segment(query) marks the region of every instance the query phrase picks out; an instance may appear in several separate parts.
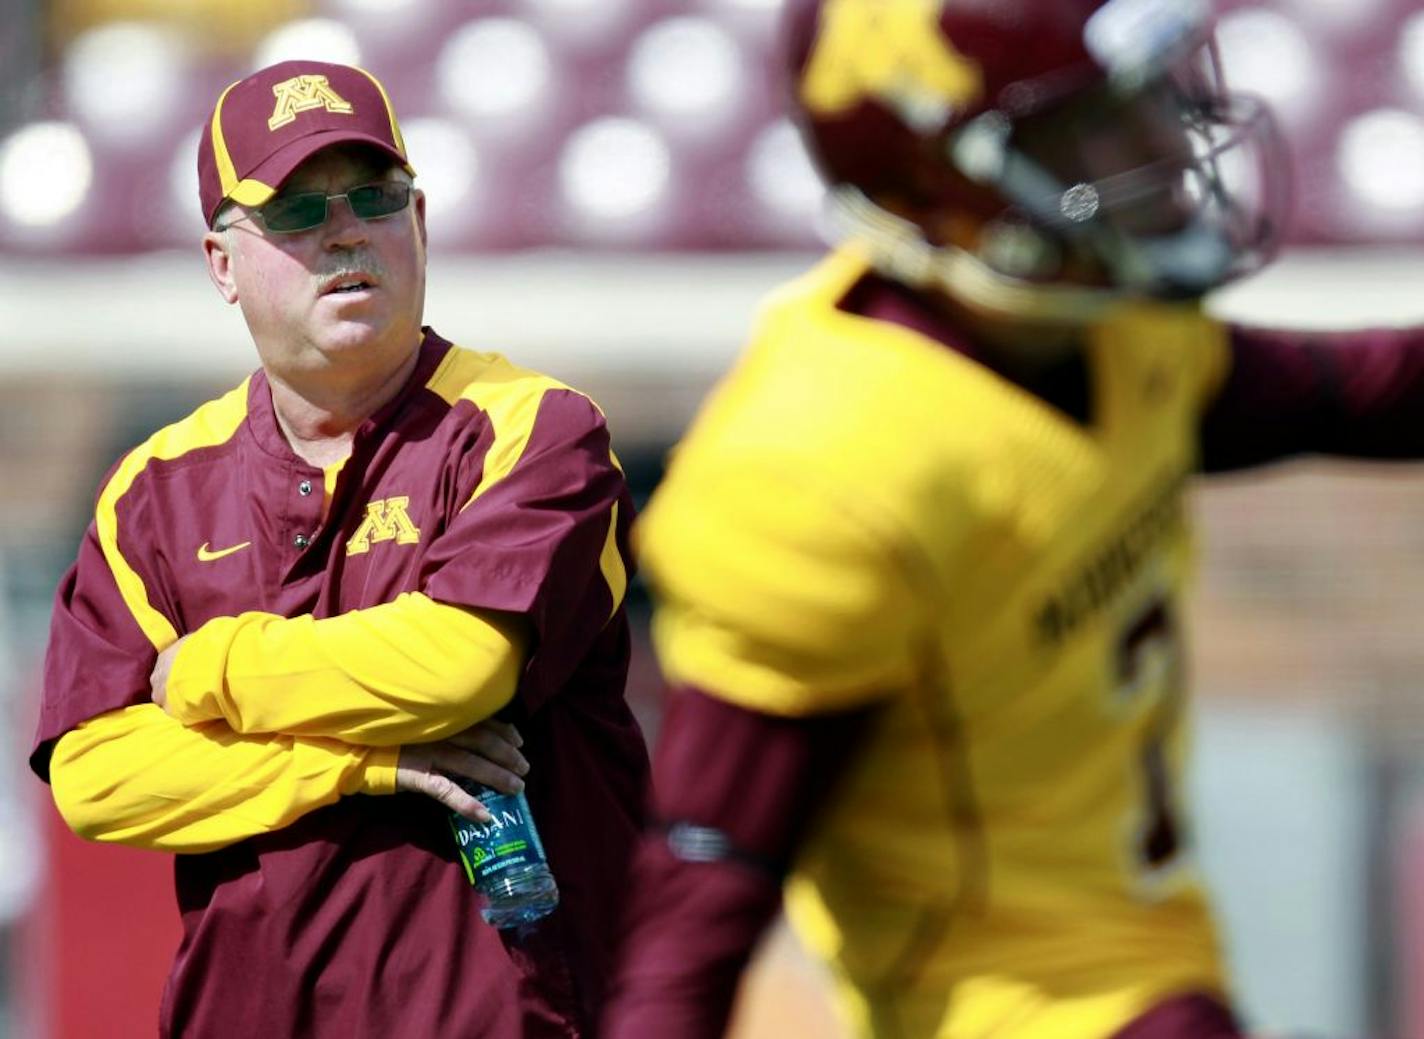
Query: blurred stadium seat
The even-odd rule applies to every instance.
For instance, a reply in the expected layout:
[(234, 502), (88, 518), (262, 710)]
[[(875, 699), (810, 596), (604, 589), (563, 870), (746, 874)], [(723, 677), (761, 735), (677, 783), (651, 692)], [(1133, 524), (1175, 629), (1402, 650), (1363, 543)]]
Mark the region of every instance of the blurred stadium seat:
[[(380, 73), (400, 105), (412, 157), (430, 194), (436, 246), (451, 251), (588, 245), (625, 250), (738, 250), (813, 246), (820, 190), (793, 132), (783, 119), (773, 53), (778, 0), (494, 0), (476, 5), (420, 0), (327, 0), (316, 4), (190, 5), (89, 0), (58, 5), (54, 25), (63, 45), (54, 69), (0, 142), (0, 248), (61, 254), (138, 252), (190, 242), (198, 225), (193, 206), (195, 132), (218, 88), (259, 65), (297, 55), (361, 63)], [(1292, 241), (1302, 245), (1424, 237), (1424, 15), (1411, 0), (1229, 0), (1221, 4), (1220, 51), (1229, 80), (1269, 97), (1283, 117), (1300, 180)], [(194, 18), (194, 8), (212, 11), (206, 23)]]

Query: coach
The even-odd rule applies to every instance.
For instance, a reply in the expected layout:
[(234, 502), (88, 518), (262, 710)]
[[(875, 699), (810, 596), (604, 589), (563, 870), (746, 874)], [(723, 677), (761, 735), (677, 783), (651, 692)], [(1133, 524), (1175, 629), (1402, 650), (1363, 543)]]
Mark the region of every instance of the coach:
[[(487, 1037), (587, 1036), (603, 999), (619, 886), (643, 802), (647, 765), (642, 737), (622, 695), (630, 642), (623, 608), (631, 504), (599, 409), (585, 396), (497, 355), (460, 349), (422, 325), (426, 258), (425, 210), (389, 99), (376, 79), (357, 68), (298, 60), (265, 68), (223, 91), (202, 136), (198, 159), (208, 272), (224, 301), (240, 305), (262, 366), (247, 381), (130, 451), (107, 476), (81, 548), (56, 597), (33, 766), (81, 837), (173, 852), (183, 936), (162, 1001), (161, 1034), (186, 1037), (383, 1035)], [(527, 932), (497, 932), (481, 921), (478, 898), (455, 859), (448, 811), (479, 820), (485, 811), (451, 776), (527, 793), (562, 894), (558, 910)]]

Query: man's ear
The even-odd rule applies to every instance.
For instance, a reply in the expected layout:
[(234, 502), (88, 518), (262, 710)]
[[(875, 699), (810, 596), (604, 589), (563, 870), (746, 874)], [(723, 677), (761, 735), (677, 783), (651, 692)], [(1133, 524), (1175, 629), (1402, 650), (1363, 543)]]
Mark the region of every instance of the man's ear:
[(238, 301), (238, 293), (233, 270), (232, 246), (226, 231), (208, 231), (203, 237), (202, 243), (206, 262), (210, 278), (224, 300), (230, 304)]
[(423, 246), (428, 245), (428, 239), (426, 223), (426, 201), (424, 192), (419, 189), (414, 189), (414, 195), (416, 219), (421, 241)]

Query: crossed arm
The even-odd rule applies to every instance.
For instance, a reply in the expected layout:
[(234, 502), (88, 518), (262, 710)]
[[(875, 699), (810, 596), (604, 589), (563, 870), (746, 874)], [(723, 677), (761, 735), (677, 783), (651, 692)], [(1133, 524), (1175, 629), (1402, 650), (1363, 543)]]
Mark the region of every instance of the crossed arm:
[(152, 702), (112, 711), (84, 723), (58, 740), (49, 766), (56, 804), (73, 830), (91, 839), (177, 852), (205, 851), (286, 826), (301, 815), (353, 793), (421, 792), (474, 819), (485, 816), (484, 807), (450, 778), (463, 776), (507, 792), (519, 789), (527, 769), (514, 728), (491, 717), (512, 698), (527, 644), (523, 624), (506, 615), (468, 610), (409, 593), (388, 604), (320, 620), (253, 613), (211, 621), (160, 652), (153, 674)]

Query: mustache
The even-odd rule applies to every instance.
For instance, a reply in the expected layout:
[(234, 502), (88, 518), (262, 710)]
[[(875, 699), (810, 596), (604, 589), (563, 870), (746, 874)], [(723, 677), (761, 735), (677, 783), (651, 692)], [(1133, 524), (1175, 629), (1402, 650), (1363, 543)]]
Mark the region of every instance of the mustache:
[(366, 274), (384, 278), (386, 271), (384, 265), (374, 253), (365, 249), (355, 249), (331, 256), (313, 273), (319, 281), (324, 282), (328, 279), (349, 275)]

